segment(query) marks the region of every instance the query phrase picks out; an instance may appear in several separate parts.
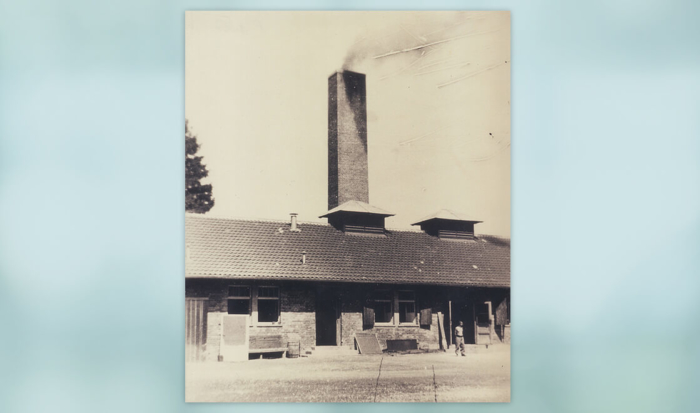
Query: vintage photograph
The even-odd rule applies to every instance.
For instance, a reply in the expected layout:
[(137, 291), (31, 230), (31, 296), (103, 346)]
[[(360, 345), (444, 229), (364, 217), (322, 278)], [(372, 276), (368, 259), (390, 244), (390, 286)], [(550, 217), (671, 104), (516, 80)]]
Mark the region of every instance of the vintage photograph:
[(187, 402), (510, 402), (511, 327), (510, 236), (511, 228), (510, 13), (506, 11), (372, 12), (233, 12), (190, 11), (185, 16), (185, 119), (186, 180), (185, 197), (185, 393)]

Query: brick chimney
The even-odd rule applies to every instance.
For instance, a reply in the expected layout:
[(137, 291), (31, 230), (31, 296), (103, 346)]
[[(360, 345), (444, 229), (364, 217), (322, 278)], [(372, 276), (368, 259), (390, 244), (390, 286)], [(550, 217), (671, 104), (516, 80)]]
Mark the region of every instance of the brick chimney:
[(330, 210), (349, 201), (358, 201), (369, 203), (368, 188), (367, 131), (366, 92), (365, 74), (348, 71), (335, 72), (329, 77), (328, 82), (329, 91), (328, 96), (329, 109), (328, 114), (328, 209)]

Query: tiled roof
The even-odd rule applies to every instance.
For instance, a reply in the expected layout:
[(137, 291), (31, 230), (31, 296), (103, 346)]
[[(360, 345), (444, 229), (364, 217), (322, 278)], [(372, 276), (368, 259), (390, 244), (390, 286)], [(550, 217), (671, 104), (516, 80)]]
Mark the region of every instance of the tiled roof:
[(391, 213), (379, 208), (363, 202), (354, 200), (350, 200), (330, 210), (325, 214), (320, 217), (325, 217), (334, 213), (341, 212), (354, 212), (367, 213), (379, 215), (390, 216), (395, 215)]
[(471, 217), (466, 214), (445, 209), (441, 210), (428, 216), (411, 225), (418, 225), (426, 221), (436, 219), (440, 219), (458, 221), (482, 222)]
[[(186, 241), (187, 247), (186, 278), (264, 279), (277, 280), (319, 280), (339, 282), (510, 287), (510, 240), (488, 236), (480, 236), (470, 241), (455, 241), (441, 240), (421, 232), (409, 231), (388, 231), (386, 236), (350, 235), (323, 224), (299, 223), (299, 232), (289, 232), (289, 223), (239, 220), (204, 217), (186, 213)], [(302, 252), (306, 252), (306, 263), (302, 264)]]

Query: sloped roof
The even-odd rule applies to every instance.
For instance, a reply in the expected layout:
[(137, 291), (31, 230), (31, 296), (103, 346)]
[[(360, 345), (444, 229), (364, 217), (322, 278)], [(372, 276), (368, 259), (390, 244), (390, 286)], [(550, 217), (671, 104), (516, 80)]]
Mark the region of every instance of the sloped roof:
[[(186, 278), (256, 279), (324, 281), (363, 283), (414, 284), (510, 287), (510, 240), (488, 236), (478, 236), (474, 241), (453, 241), (441, 240), (421, 232), (407, 231), (388, 231), (386, 236), (373, 237), (345, 234), (329, 225), (321, 224), (299, 223), (300, 232), (289, 232), (289, 223), (239, 220), (203, 217), (192, 214), (185, 214), (187, 251)], [(306, 252), (306, 264), (301, 263), (302, 252)]]
[(339, 212), (354, 212), (367, 213), (386, 216), (393, 216), (394, 214), (360, 201), (355, 200), (351, 200), (344, 203), (330, 210), (325, 214), (319, 217), (321, 218), (326, 217), (329, 215)]
[(445, 209), (442, 209), (437, 212), (426, 217), (411, 225), (418, 225), (427, 221), (435, 219), (451, 220), (456, 221), (465, 221), (479, 223), (484, 221), (477, 220), (471, 217), (466, 214)]

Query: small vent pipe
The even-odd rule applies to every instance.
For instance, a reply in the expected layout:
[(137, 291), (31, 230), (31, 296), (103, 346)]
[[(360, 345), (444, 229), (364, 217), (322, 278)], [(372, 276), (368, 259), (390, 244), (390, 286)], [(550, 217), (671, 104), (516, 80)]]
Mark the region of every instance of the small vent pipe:
[(301, 231), (298, 229), (297, 220), (297, 213), (290, 213), (291, 219), (291, 226), (290, 231), (296, 232)]

